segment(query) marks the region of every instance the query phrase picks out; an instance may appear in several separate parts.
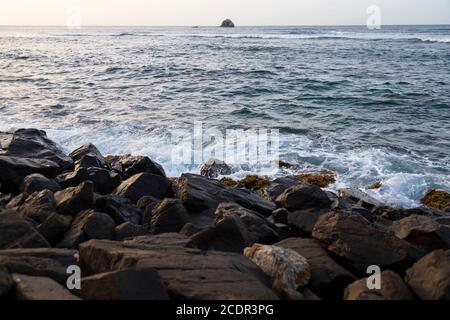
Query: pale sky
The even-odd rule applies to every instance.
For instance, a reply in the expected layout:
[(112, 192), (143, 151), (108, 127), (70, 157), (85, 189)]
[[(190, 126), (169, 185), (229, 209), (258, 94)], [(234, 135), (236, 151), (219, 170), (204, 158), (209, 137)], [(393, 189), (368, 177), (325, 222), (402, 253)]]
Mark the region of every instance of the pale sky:
[(238, 25), (365, 25), (368, 16), (366, 10), (371, 5), (378, 5), (381, 9), (382, 24), (450, 24), (450, 0), (0, 0), (0, 25), (66, 25), (70, 15), (74, 12), (73, 5), (80, 7), (81, 25), (142, 25), (161, 26), (166, 25), (181, 26), (200, 25), (218, 25), (225, 18), (230, 18)]

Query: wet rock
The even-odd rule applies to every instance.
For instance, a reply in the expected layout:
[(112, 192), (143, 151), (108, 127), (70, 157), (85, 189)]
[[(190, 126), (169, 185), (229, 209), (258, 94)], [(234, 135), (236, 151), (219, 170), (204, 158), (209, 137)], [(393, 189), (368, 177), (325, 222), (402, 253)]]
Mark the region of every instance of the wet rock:
[(0, 183), (2, 186), (2, 190), (9, 192), (17, 192), (25, 177), (35, 173), (41, 174), (49, 178), (53, 178), (61, 172), (61, 170), (57, 163), (49, 160), (41, 159), (20, 158), (0, 155)]
[(82, 167), (87, 168), (94, 167), (99, 168), (108, 169), (108, 165), (105, 159), (101, 153), (94, 144), (89, 143), (84, 145), (77, 149), (73, 151), (70, 155), (77, 167)]
[(106, 213), (114, 220), (116, 225), (122, 224), (126, 222), (130, 222), (138, 225), (142, 224), (142, 219), (143, 213), (138, 207), (133, 204), (127, 199), (119, 196), (113, 195), (108, 195), (99, 197), (95, 201), (95, 209), (100, 212)]
[[(33, 129), (21, 129), (14, 132), (12, 139), (7, 147), (5, 154), (10, 156), (24, 158), (28, 158), (51, 161), (57, 164), (63, 170), (68, 170), (73, 166), (73, 162), (71, 158), (64, 154), (54, 142), (49, 139), (44, 131)], [(31, 172), (35, 174), (39, 172)]]
[(387, 268), (401, 271), (413, 261), (420, 256), (419, 252), (407, 242), (399, 238), (387, 231), (383, 229), (370, 224), (366, 219), (358, 215), (334, 212), (323, 215), (319, 218), (313, 230), (312, 235), (326, 246), (328, 250), (343, 260), (350, 266), (363, 273), (364, 273), (369, 265), (377, 265), (383, 268)]
[(131, 202), (136, 203), (144, 196), (151, 196), (156, 198), (161, 199), (169, 195), (171, 191), (171, 184), (169, 180), (161, 176), (147, 173), (141, 173), (134, 176), (123, 182), (114, 192), (114, 194), (119, 196), (128, 198)]
[(356, 277), (333, 260), (324, 249), (323, 249), (318, 241), (313, 239), (293, 238), (289, 238), (274, 245), (276, 246), (286, 248), (293, 250), (305, 258), (306, 258), (309, 264), (311, 272), (311, 280), (307, 286), (324, 299), (335, 300), (341, 299), (345, 287), (349, 284), (356, 280)]
[(244, 207), (258, 212), (266, 216), (270, 216), (272, 211), (276, 209), (274, 204), (261, 198), (254, 193), (248, 190), (234, 189), (225, 187), (217, 181), (210, 180), (202, 176), (190, 174), (183, 174), (180, 179), (176, 182), (177, 195), (182, 201), (184, 206), (190, 213), (201, 212), (210, 209), (216, 209), (221, 202), (234, 202)]
[(67, 269), (69, 266), (78, 264), (75, 258), (76, 251), (61, 249), (45, 248), (43, 249), (24, 249), (0, 250), (0, 268), (2, 267), (7, 268), (10, 272), (23, 274), (32, 276), (49, 277), (60, 283), (65, 284), (67, 279)]
[(450, 250), (437, 250), (424, 257), (415, 264), (412, 268), (407, 270), (405, 281), (408, 285), (421, 300), (450, 300)]
[(80, 184), (78, 187), (68, 188), (55, 194), (56, 208), (57, 212), (62, 214), (69, 215), (74, 215), (83, 210), (88, 209), (93, 207), (93, 184), (91, 181), (87, 181)]
[(370, 186), (366, 189), (371, 190), (375, 190), (379, 189), (384, 185), (379, 181), (374, 182), (371, 186)]
[(24, 215), (33, 219), (37, 222), (41, 223), (48, 219), (51, 214), (55, 212), (56, 208), (55, 200), (54, 196), (52, 192), (48, 190), (42, 190), (44, 191), (34, 193), (27, 198), (23, 204), (19, 207), (18, 211)]
[(166, 177), (163, 167), (159, 164), (153, 161), (149, 157), (139, 156), (125, 155), (121, 156), (108, 156), (106, 159), (112, 169), (121, 174), (124, 179), (128, 179), (137, 174), (143, 173), (147, 173), (157, 175), (162, 177)]
[(61, 190), (61, 187), (53, 180), (49, 179), (44, 176), (40, 174), (33, 174), (26, 177), (25, 178), (20, 188), (20, 191), (26, 193), (30, 194), (44, 190), (49, 190), (54, 193)]
[(4, 267), (0, 267), (0, 300), (5, 299), (7, 295), (11, 292), (14, 286), (14, 283), (12, 278), (8, 270)]
[(49, 278), (28, 276), (15, 273), (12, 275), (15, 283), (15, 296), (17, 300), (81, 300), (72, 294), (65, 288), (55, 281)]
[(176, 199), (165, 199), (154, 210), (150, 225), (152, 234), (155, 234), (177, 232), (179, 232), (185, 224), (189, 222), (189, 215), (180, 200)]
[(429, 189), (427, 192), (421, 200), (421, 203), (429, 207), (443, 210), (450, 207), (450, 193), (444, 190)]
[(130, 269), (126, 270), (99, 274), (88, 277), (82, 279), (81, 288), (79, 294), (83, 299), (90, 300), (150, 300), (154, 301), (159, 300), (169, 300), (167, 290), (160, 277), (157, 271), (153, 269), (143, 269), (139, 270)]
[(115, 223), (113, 219), (108, 215), (103, 213), (94, 212), (90, 213), (86, 220), (84, 227), (84, 232), (87, 239), (96, 239), (113, 240), (114, 238), (115, 227)]
[(293, 250), (279, 247), (255, 244), (253, 247), (246, 248), (244, 251), (244, 255), (254, 262), (257, 265), (267, 274), (274, 279), (273, 288), (279, 291), (286, 289), (296, 289), (306, 287), (310, 280), (311, 274), (308, 262), (305, 258)]
[(378, 207), (384, 207), (384, 204), (360, 190), (355, 188), (350, 188), (346, 189), (341, 189), (339, 190), (340, 194), (341, 197), (345, 197), (348, 198), (353, 201), (358, 205), (369, 210), (374, 210)]
[(289, 177), (284, 177), (278, 178), (271, 182), (270, 186), (267, 187), (260, 190), (258, 190), (258, 194), (262, 196), (263, 198), (274, 202), (283, 192), (292, 187), (299, 184), (299, 180), (294, 177), (293, 177), (287, 176)]
[(231, 167), (229, 166), (224, 162), (220, 160), (216, 159), (209, 159), (208, 161), (203, 164), (200, 170), (202, 176), (209, 178), (216, 178), (222, 175), (230, 175), (232, 172)]
[(72, 216), (66, 216), (60, 215), (56, 213), (52, 213), (44, 222), (37, 227), (37, 230), (52, 244), (56, 244), (69, 229), (71, 225), (72, 221)]
[(249, 175), (244, 178), (245, 179), (240, 180), (238, 185), (243, 187), (249, 190), (253, 190), (256, 191), (266, 187), (270, 185), (270, 181), (268, 179), (262, 178), (256, 175)]
[(276, 199), (276, 203), (280, 206), (284, 207), (290, 211), (295, 211), (314, 208), (315, 209), (319, 209), (330, 208), (331, 202), (328, 197), (326, 193), (317, 186), (305, 183), (302, 183), (286, 190)]
[(226, 28), (234, 28), (235, 26), (235, 24), (231, 21), (233, 20), (227, 19), (223, 21), (221, 25), (221, 27)]
[(43, 248), (50, 247), (50, 245), (47, 241), (30, 223), (17, 213), (8, 213), (0, 213), (0, 249), (23, 248)]
[(450, 226), (441, 224), (437, 220), (426, 216), (412, 215), (399, 221), (394, 222), (394, 228), (396, 236), (409, 242), (415, 245), (428, 247), (431, 251), (437, 249), (450, 247)]
[(323, 172), (313, 173), (304, 173), (294, 176), (300, 181), (315, 185), (321, 188), (324, 188), (329, 187), (327, 186), (336, 182), (336, 178), (334, 174), (334, 173), (327, 171), (321, 171)]
[[(241, 254), (218, 252), (205, 252), (193, 249), (185, 248), (183, 244), (170, 244), (169, 237), (183, 237), (178, 234), (166, 234), (152, 237), (144, 237), (148, 242), (139, 244), (94, 240), (81, 244), (79, 253), (82, 269), (87, 275), (133, 268), (141, 269), (146, 268), (156, 269), (167, 287), (170, 299), (181, 300), (214, 300), (218, 299), (247, 300), (272, 300), (277, 299), (276, 295), (268, 286), (270, 282), (266, 275), (255, 265)], [(151, 239), (157, 239), (153, 245)], [(159, 240), (162, 235), (164, 240)]]
[(120, 225), (115, 228), (115, 240), (120, 241), (122, 241), (126, 239), (133, 238), (147, 234), (148, 232), (144, 227), (128, 222), (127, 222)]
[(299, 211), (289, 212), (288, 217), (288, 224), (291, 228), (292, 234), (300, 236), (311, 236), (314, 227), (318, 219), (323, 215), (329, 212), (331, 210), (324, 209), (320, 210), (314, 209), (303, 210)]
[(389, 270), (381, 273), (381, 289), (368, 289), (367, 282), (368, 278), (359, 280), (351, 284), (345, 289), (344, 300), (414, 300), (414, 299), (409, 289), (399, 275)]

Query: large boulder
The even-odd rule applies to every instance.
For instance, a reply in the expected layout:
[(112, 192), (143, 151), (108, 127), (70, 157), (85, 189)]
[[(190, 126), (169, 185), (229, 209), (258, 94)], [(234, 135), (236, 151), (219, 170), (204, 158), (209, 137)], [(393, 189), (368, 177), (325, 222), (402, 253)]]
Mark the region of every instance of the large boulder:
[(210, 178), (216, 178), (222, 175), (230, 175), (232, 171), (230, 166), (229, 166), (224, 162), (220, 160), (216, 159), (209, 159), (208, 161), (203, 164), (200, 170), (200, 174), (205, 177)]
[[(178, 240), (182, 235), (165, 234), (156, 236), (146, 237), (147, 241), (136, 243), (126, 241), (122, 243), (102, 240), (92, 240), (81, 245), (79, 253), (82, 270), (88, 275), (134, 268), (140, 269), (147, 268), (156, 269), (167, 287), (169, 295), (172, 299), (181, 300), (214, 300), (218, 299), (235, 300), (272, 300), (277, 299), (276, 294), (269, 288), (270, 282), (266, 275), (255, 265), (241, 254), (218, 252), (203, 252), (199, 250), (184, 248), (185, 241)], [(176, 242), (171, 244), (169, 237), (175, 237)]]
[(406, 279), (405, 279), (408, 285), (418, 297), (424, 300), (450, 300), (450, 250), (437, 250), (420, 259), (412, 268), (407, 270)]
[(88, 209), (93, 207), (93, 199), (94, 195), (93, 190), (93, 184), (90, 180), (82, 183), (76, 187), (66, 189), (56, 193), (55, 195), (56, 207), (57, 212), (66, 215), (74, 215), (83, 210)]
[(344, 300), (415, 300), (414, 299), (409, 289), (400, 276), (392, 271), (387, 270), (381, 273), (381, 289), (369, 289), (367, 284), (368, 278), (361, 279), (351, 284), (345, 289), (344, 296)]
[(162, 177), (166, 177), (163, 167), (159, 164), (153, 161), (149, 157), (140, 156), (124, 155), (122, 156), (110, 156), (106, 157), (106, 159), (112, 169), (122, 175), (123, 179), (128, 179), (137, 174), (142, 173), (147, 173), (157, 175)]
[(271, 182), (269, 186), (262, 189), (257, 192), (264, 198), (271, 201), (275, 202), (278, 197), (285, 191), (290, 188), (296, 185), (300, 184), (299, 180), (294, 177), (289, 176), (285, 177), (278, 178)]
[(346, 189), (340, 189), (339, 192), (341, 197), (347, 198), (353, 201), (360, 206), (369, 210), (374, 210), (377, 208), (382, 207), (385, 205), (384, 204), (373, 197), (362, 191), (358, 189), (354, 188), (348, 188)]
[(377, 265), (383, 268), (390, 268), (401, 271), (419, 257), (419, 252), (406, 241), (398, 238), (393, 234), (381, 228), (371, 224), (364, 218), (356, 214), (350, 214), (335, 212), (331, 212), (320, 217), (317, 222), (312, 233), (313, 237), (322, 242), (327, 248), (331, 252), (340, 258), (350, 266), (362, 273), (366, 272), (367, 267), (371, 265)]
[(143, 223), (143, 211), (141, 210), (127, 199), (116, 195), (108, 195), (95, 198), (95, 210), (108, 214), (115, 221), (116, 225), (119, 225), (128, 222), (139, 225)]
[(277, 246), (294, 250), (302, 256), (306, 258), (309, 264), (311, 272), (311, 279), (308, 287), (312, 289), (315, 293), (325, 299), (332, 299), (334, 300), (341, 299), (344, 288), (349, 284), (356, 280), (355, 276), (341, 266), (331, 258), (327, 252), (323, 249), (318, 241), (313, 239), (294, 238), (290, 238), (275, 244)]
[(70, 266), (78, 264), (77, 259), (75, 257), (76, 251), (62, 249), (42, 248), (40, 249), (22, 249), (0, 250), (0, 268), (7, 268), (10, 272), (23, 274), (32, 276), (47, 277), (51, 278), (60, 283), (64, 283), (65, 285), (68, 276), (67, 269)]
[(80, 298), (76, 297), (60, 284), (52, 279), (44, 277), (37, 277), (24, 275), (15, 273), (13, 275), (13, 279), (15, 283), (15, 298), (18, 300), (36, 300), (40, 301), (45, 300), (56, 300), (60, 301), (73, 300), (80, 300)]
[(48, 160), (58, 164), (59, 167), (63, 170), (68, 170), (73, 166), (73, 162), (71, 158), (63, 153), (55, 143), (49, 139), (44, 131), (33, 129), (20, 129), (15, 131), (4, 152), (7, 155), (15, 157)]
[(36, 222), (41, 223), (45, 221), (51, 214), (55, 212), (56, 208), (55, 200), (54, 196), (52, 192), (48, 190), (43, 190), (43, 191), (32, 193), (18, 209), (20, 213), (35, 220)]
[(123, 197), (128, 198), (131, 202), (136, 203), (144, 196), (152, 196), (156, 198), (161, 199), (169, 195), (171, 191), (171, 185), (170, 181), (166, 178), (161, 176), (147, 173), (141, 173), (133, 176), (120, 184), (114, 192), (114, 194)]
[(234, 28), (235, 26), (235, 24), (231, 21), (233, 20), (227, 19), (223, 21), (221, 25), (221, 27), (226, 28)]
[(95, 213), (93, 210), (86, 210), (78, 213), (74, 218), (72, 223), (70, 227), (60, 240), (56, 245), (56, 247), (60, 248), (77, 249), (80, 243), (87, 241), (86, 236), (84, 232), (84, 227), (88, 219), (89, 215)]
[(189, 215), (180, 200), (176, 199), (165, 199), (160, 203), (154, 211), (153, 214), (150, 225), (151, 231), (154, 234), (178, 232), (182, 229), (185, 224), (189, 222)]
[(211, 180), (200, 175), (188, 174), (183, 174), (176, 184), (177, 195), (182, 201), (187, 210), (192, 213), (198, 213), (210, 209), (215, 210), (221, 202), (234, 202), (246, 208), (260, 213), (266, 216), (270, 216), (272, 212), (277, 207), (271, 202), (263, 199), (253, 192), (248, 190), (231, 188), (227, 188), (217, 181)]
[(56, 244), (69, 229), (73, 220), (71, 216), (60, 215), (56, 213), (52, 213), (47, 219), (36, 228), (51, 244)]
[(139, 270), (131, 269), (99, 274), (88, 277), (82, 279), (79, 294), (83, 299), (90, 300), (169, 300), (167, 290), (160, 277), (157, 271), (153, 269), (143, 269)]
[(108, 169), (108, 165), (105, 159), (101, 153), (94, 144), (88, 143), (73, 151), (70, 155), (74, 162), (77, 167), (86, 167), (84, 168), (94, 167)]
[(84, 168), (86, 167), (77, 167), (74, 171), (62, 174), (57, 176), (56, 180), (63, 189), (77, 186), (85, 181), (91, 181), (94, 187), (94, 191), (104, 195), (112, 192), (119, 186), (122, 181), (120, 176), (116, 173), (113, 173), (105, 169), (94, 167)]
[(291, 232), (293, 235), (310, 237), (314, 227), (318, 219), (323, 215), (331, 211), (328, 209), (308, 209), (304, 210), (290, 212), (288, 214), (288, 224), (291, 228)]
[(310, 268), (307, 260), (295, 251), (290, 249), (274, 246), (255, 244), (255, 245), (244, 250), (244, 255), (254, 262), (257, 265), (267, 274), (274, 279), (273, 287), (280, 292), (286, 289), (291, 289), (296, 290), (300, 288), (306, 287), (310, 280), (311, 276)]
[(113, 240), (114, 238), (115, 227), (115, 223), (113, 219), (108, 215), (103, 213), (93, 212), (87, 218), (86, 222), (84, 226), (84, 232), (87, 239), (98, 239)]
[(318, 186), (306, 183), (301, 183), (284, 191), (276, 200), (276, 202), (278, 205), (287, 209), (290, 211), (295, 211), (309, 209), (321, 209), (330, 208), (331, 202), (326, 193)]
[(44, 176), (38, 173), (26, 176), (20, 188), (21, 192), (30, 194), (44, 190), (49, 190), (54, 193), (61, 190), (61, 188), (55, 181)]

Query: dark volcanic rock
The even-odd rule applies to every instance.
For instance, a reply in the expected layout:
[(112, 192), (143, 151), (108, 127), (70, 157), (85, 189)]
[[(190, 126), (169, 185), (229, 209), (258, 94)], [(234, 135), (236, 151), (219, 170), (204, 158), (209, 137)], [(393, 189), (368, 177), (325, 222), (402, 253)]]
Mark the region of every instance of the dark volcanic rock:
[(160, 277), (157, 271), (153, 269), (143, 269), (139, 270), (129, 269), (128, 270), (118, 271), (107, 273), (98, 274), (88, 277), (82, 279), (81, 289), (79, 294), (83, 299), (90, 300), (169, 300), (167, 290)]
[(420, 253), (407, 242), (399, 238), (385, 230), (370, 224), (367, 220), (358, 215), (333, 212), (320, 216), (317, 222), (312, 233), (313, 237), (317, 239), (326, 245), (328, 250), (341, 258), (351, 266), (362, 273), (366, 272), (367, 267), (371, 265), (377, 265), (383, 268), (392, 268), (402, 270), (418, 257)]
[(376, 289), (372, 290), (368, 289), (367, 284), (367, 278), (359, 280), (351, 284), (345, 289), (344, 298), (346, 300), (414, 300), (414, 299), (409, 289), (399, 275), (389, 270), (381, 273), (381, 290)]
[(289, 177), (284, 177), (278, 178), (271, 182), (270, 186), (269, 186), (258, 191), (258, 192), (262, 197), (271, 201), (275, 202), (278, 197), (285, 191), (290, 188), (299, 184), (300, 184), (299, 180), (294, 177), (287, 176)]
[(276, 207), (273, 203), (263, 199), (253, 192), (248, 190), (228, 188), (216, 181), (198, 175), (188, 174), (183, 174), (176, 184), (177, 194), (182, 201), (187, 210), (192, 213), (195, 212), (201, 212), (210, 209), (216, 209), (221, 202), (234, 202), (244, 207), (258, 212), (266, 216), (270, 216), (272, 212)]
[(67, 279), (67, 269), (69, 266), (78, 264), (75, 258), (76, 251), (61, 249), (55, 249), (48, 248), (44, 249), (24, 249), (0, 250), (0, 268), (5, 267), (11, 272), (34, 276), (49, 277), (60, 283), (65, 283)]
[(102, 213), (94, 212), (89, 215), (84, 226), (84, 232), (87, 239), (96, 239), (113, 240), (114, 238), (115, 227), (115, 223), (113, 219), (109, 215)]
[(68, 216), (60, 215), (56, 213), (52, 213), (44, 222), (37, 227), (37, 229), (52, 245), (59, 241), (64, 234), (68, 231), (71, 225), (72, 221), (72, 217)]
[(166, 177), (163, 167), (159, 164), (153, 161), (149, 157), (140, 156), (124, 155), (122, 156), (108, 156), (107, 161), (112, 169), (121, 174), (124, 179), (128, 179), (137, 174), (142, 173), (147, 173), (156, 175)]
[(94, 167), (108, 169), (108, 165), (105, 159), (95, 145), (90, 143), (82, 146), (71, 153), (70, 156), (78, 167), (86, 167), (84, 168)]
[(235, 26), (235, 24), (229, 19), (227, 19), (223, 21), (221, 25), (221, 27), (228, 28), (234, 28)]
[(316, 223), (320, 216), (329, 212), (331, 210), (324, 209), (320, 210), (316, 209), (309, 209), (305, 210), (297, 211), (293, 212), (289, 212), (288, 217), (288, 224), (291, 228), (292, 233), (296, 235), (303, 236), (310, 236)]
[[(150, 239), (147, 243), (137, 244), (95, 240), (80, 245), (80, 262), (83, 270), (88, 274), (93, 274), (133, 268), (152, 268), (157, 270), (167, 287), (170, 298), (178, 300), (210, 300), (215, 299), (240, 300), (273, 300), (278, 298), (270, 288), (270, 279), (255, 265), (241, 254), (218, 252), (205, 252), (198, 250), (185, 248), (181, 245), (171, 245), (161, 246), (160, 241), (152, 245)], [(172, 234), (165, 234), (164, 237), (172, 237)], [(168, 243), (167, 238), (161, 243)]]
[(144, 196), (151, 196), (156, 198), (161, 199), (169, 195), (171, 191), (171, 183), (167, 178), (157, 175), (146, 173), (140, 173), (142, 174), (137, 174), (122, 183), (114, 192), (114, 194), (119, 196), (128, 198), (131, 202), (136, 203)]
[(130, 222), (138, 225), (142, 224), (142, 219), (143, 213), (138, 207), (133, 204), (127, 199), (119, 196), (113, 195), (109, 195), (105, 196), (99, 197), (95, 200), (95, 209), (100, 212), (106, 213), (112, 217), (116, 225), (119, 225), (126, 222)]
[(120, 184), (122, 180), (118, 174), (109, 172), (108, 170), (96, 167), (91, 167), (87, 168), (83, 167), (77, 167), (75, 171), (59, 175), (56, 179), (63, 189), (77, 186), (85, 181), (91, 181), (94, 186), (94, 191), (104, 195), (113, 192)]
[(59, 300), (57, 301), (66, 300), (81, 300), (72, 294), (65, 288), (61, 285), (52, 279), (44, 277), (39, 277), (29, 276), (13, 273), (13, 279), (15, 283), (15, 298), (18, 300), (36, 300), (40, 301), (45, 300)]
[(49, 179), (44, 176), (40, 174), (33, 174), (26, 177), (25, 178), (20, 188), (20, 191), (26, 193), (30, 194), (44, 190), (49, 190), (54, 193), (61, 190), (61, 187), (53, 180)]
[(29, 158), (45, 160), (49, 160), (57, 164), (63, 170), (67, 170), (71, 168), (73, 164), (72, 159), (63, 153), (55, 143), (49, 139), (44, 131), (33, 129), (21, 129), (14, 132), (12, 139), (7, 147), (5, 154), (11, 156), (25, 158)]
[(12, 278), (8, 270), (4, 267), (0, 267), (0, 300), (4, 299), (9, 292), (13, 289), (14, 285), (13, 279)]
[(87, 241), (84, 231), (84, 227), (90, 214), (95, 212), (92, 210), (86, 210), (78, 213), (75, 217), (68, 231), (64, 235), (60, 242), (57, 243), (56, 247), (61, 248), (75, 249), (78, 248), (79, 244), (83, 242)]
[(222, 175), (230, 175), (231, 173), (231, 168), (224, 162), (220, 160), (216, 159), (209, 159), (208, 161), (203, 164), (200, 171), (202, 176), (204, 176), (208, 178), (216, 178)]
[(180, 200), (176, 199), (165, 199), (154, 210), (150, 225), (152, 234), (155, 234), (177, 232), (179, 232), (185, 224), (189, 222), (189, 214), (184, 207)]
[(88, 209), (93, 207), (93, 183), (90, 181), (86, 181), (76, 187), (66, 189), (55, 194), (56, 208), (57, 212), (62, 214), (69, 215), (74, 215), (83, 210)]
[(29, 196), (25, 201), (17, 210), (24, 215), (33, 219), (37, 222), (40, 223), (44, 222), (51, 214), (55, 212), (56, 206), (54, 196), (52, 192), (48, 190), (42, 190), (44, 191), (34, 193)]
[(0, 213), (0, 249), (21, 248), (43, 248), (50, 247), (50, 245), (44, 237), (27, 221), (17, 213), (8, 213)]
[(305, 183), (301, 183), (284, 191), (281, 195), (277, 198), (276, 203), (281, 206), (291, 211), (295, 211), (309, 209), (313, 208), (316, 209), (321, 209), (330, 208), (331, 202), (328, 197), (326, 193), (319, 187), (315, 185)]
[(128, 222), (127, 222), (120, 225), (115, 228), (115, 240), (118, 241), (122, 241), (126, 239), (133, 238), (147, 234), (149, 232), (142, 226), (138, 225)]
[(408, 285), (414, 292), (418, 296), (423, 300), (450, 300), (450, 250), (437, 250), (424, 257), (415, 264), (411, 269), (407, 270), (406, 281)]
[(274, 245), (277, 246), (292, 249), (307, 259), (310, 266), (311, 274), (311, 279), (308, 287), (325, 299), (341, 299), (344, 288), (349, 284), (356, 280), (356, 277), (333, 260), (324, 249), (323, 249), (318, 241), (313, 239), (289, 238)]
[(2, 186), (2, 190), (10, 192), (17, 192), (25, 177), (31, 174), (39, 173), (49, 178), (53, 178), (62, 171), (61, 170), (57, 163), (49, 160), (41, 159), (20, 158), (0, 155), (0, 183)]

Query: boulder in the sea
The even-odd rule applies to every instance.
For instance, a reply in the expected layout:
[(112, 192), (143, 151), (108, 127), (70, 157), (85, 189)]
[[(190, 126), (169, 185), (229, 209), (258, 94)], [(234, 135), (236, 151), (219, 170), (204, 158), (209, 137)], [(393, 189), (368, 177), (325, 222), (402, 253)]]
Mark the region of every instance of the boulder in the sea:
[(60, 301), (71, 300), (82, 300), (71, 293), (59, 283), (52, 279), (44, 277), (40, 277), (30, 276), (14, 273), (12, 276), (15, 283), (15, 298), (18, 300), (35, 300), (39, 301), (46, 300), (56, 300)]
[(166, 178), (159, 175), (152, 174), (148, 173), (141, 173), (133, 176), (127, 180), (121, 183), (114, 192), (114, 194), (123, 197), (128, 198), (131, 202), (136, 203), (144, 196), (152, 196), (159, 199), (165, 198), (166, 196), (170, 195), (171, 189), (171, 182)]
[(209, 160), (205, 162), (202, 166), (200, 171), (202, 176), (204, 176), (210, 178), (216, 178), (222, 175), (230, 175), (232, 171), (230, 166), (229, 166), (223, 161), (216, 159), (209, 159)]
[(351, 199), (350, 200), (355, 202), (356, 204), (369, 210), (374, 210), (379, 207), (383, 207), (385, 205), (384, 204), (366, 193), (358, 189), (354, 188), (349, 188), (345, 189), (339, 189), (340, 197)]
[(227, 19), (223, 21), (221, 25), (221, 27), (226, 28), (234, 28), (235, 26), (235, 25), (231, 19)]
[(429, 189), (427, 192), (421, 200), (421, 203), (429, 207), (443, 210), (449, 208), (450, 206), (450, 193), (444, 190)]
[(61, 188), (55, 181), (44, 176), (38, 173), (25, 177), (23, 182), (20, 187), (20, 191), (30, 194), (44, 190), (49, 190), (54, 193), (61, 190)]
[(76, 187), (70, 188), (60, 191), (55, 194), (56, 208), (57, 212), (62, 214), (69, 215), (74, 215), (83, 210), (93, 208), (93, 203), (94, 193), (93, 184), (90, 180), (82, 183)]
[(291, 211), (295, 211), (307, 209), (321, 209), (330, 208), (331, 202), (326, 193), (318, 186), (306, 183), (301, 183), (290, 188), (286, 190), (276, 199), (276, 203), (280, 206), (285, 208)]
[(274, 279), (273, 288), (281, 292), (285, 289), (291, 289), (296, 290), (307, 286), (310, 280), (311, 276), (310, 268), (307, 260), (302, 256), (293, 250), (275, 246), (273, 246), (256, 244), (244, 250), (244, 255), (254, 262), (257, 265), (267, 274)]
[(108, 165), (105, 159), (101, 153), (94, 144), (88, 143), (73, 151), (70, 155), (74, 162), (77, 167), (86, 167), (84, 168), (94, 167), (108, 169)]
[(437, 250), (420, 259), (412, 268), (407, 270), (405, 279), (407, 284), (420, 299), (425, 300), (450, 300), (450, 250)]

